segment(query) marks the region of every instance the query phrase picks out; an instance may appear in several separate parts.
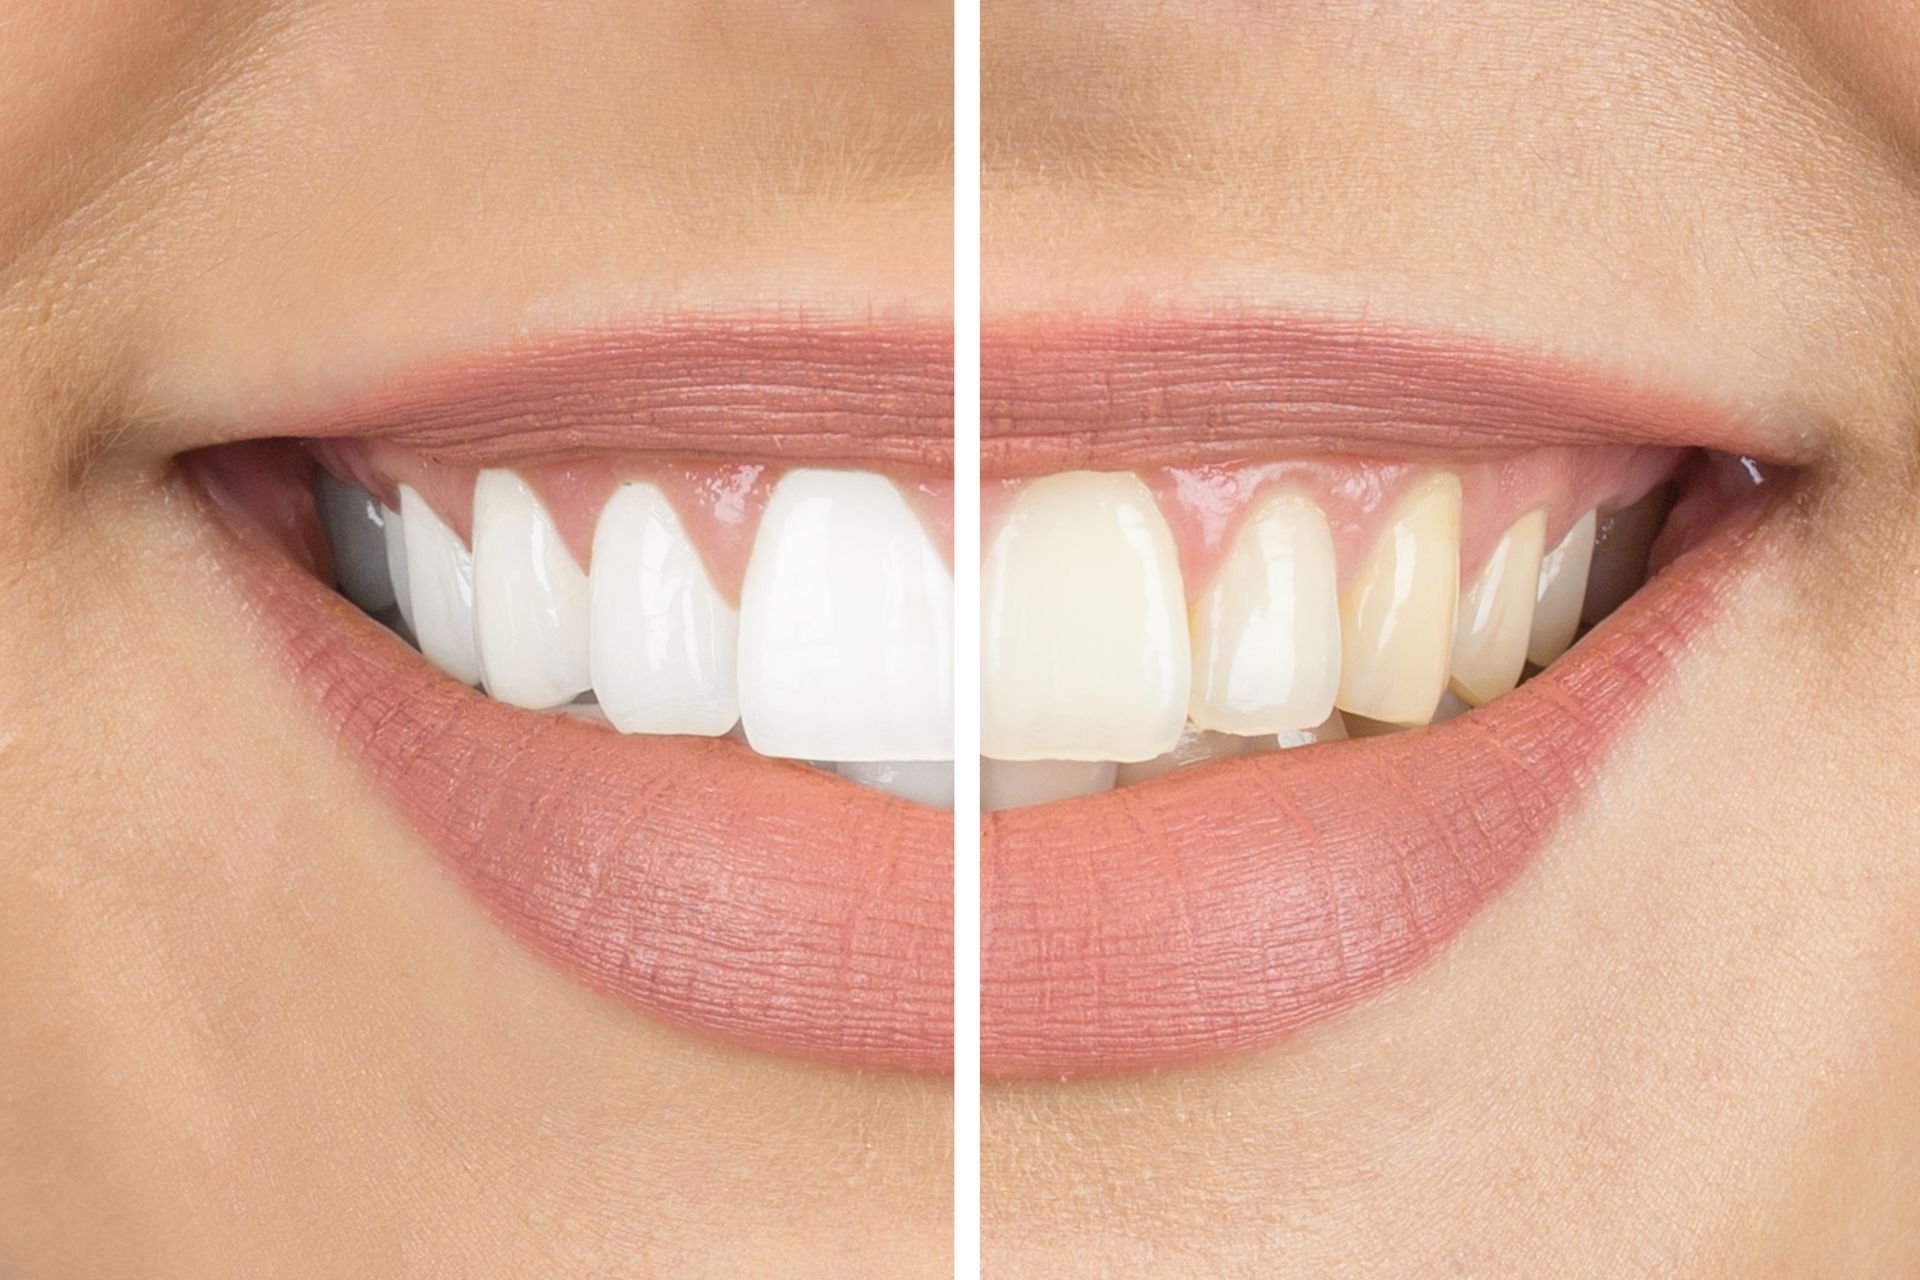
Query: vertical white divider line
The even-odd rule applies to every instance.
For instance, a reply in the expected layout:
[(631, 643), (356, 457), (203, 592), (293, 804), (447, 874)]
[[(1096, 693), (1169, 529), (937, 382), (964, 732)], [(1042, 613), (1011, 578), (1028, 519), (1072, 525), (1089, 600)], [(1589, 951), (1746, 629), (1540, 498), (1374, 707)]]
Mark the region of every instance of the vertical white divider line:
[(979, 1275), (981, 1211), (980, 948), (979, 744), (980, 740), (980, 292), (980, 0), (954, 0), (954, 446), (955, 691), (954, 888), (954, 1252), (956, 1280), (974, 1280)]

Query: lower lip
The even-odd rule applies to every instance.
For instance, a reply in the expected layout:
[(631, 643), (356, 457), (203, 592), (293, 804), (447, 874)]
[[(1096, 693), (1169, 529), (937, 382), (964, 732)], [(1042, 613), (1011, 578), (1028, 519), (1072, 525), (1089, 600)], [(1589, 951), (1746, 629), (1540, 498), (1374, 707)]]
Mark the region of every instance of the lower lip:
[(290, 551), (286, 528), (265, 529), (251, 513), (296, 509), (300, 480), (262, 470), (223, 476), (210, 462), (189, 469), (238, 536), (227, 544), (231, 566), (292, 672), (397, 808), (505, 929), (558, 969), (669, 1024), (760, 1050), (863, 1067), (945, 1072), (952, 1066), (952, 815), (911, 804), (799, 765), (768, 760), (729, 740), (617, 735), (597, 725), (507, 707), (453, 682), (324, 586)]
[(1426, 964), (1532, 862), (1621, 733), (1633, 725), (1697, 634), (1711, 625), (1744, 567), (1765, 560), (1771, 522), (1752, 505), (1732, 514), (1548, 671), (1474, 714), (1414, 732), (1233, 761), (1074, 801), (987, 816), (983, 838), (982, 1055), (986, 1074), (1001, 1078), (1065, 1077), (1199, 1063), (1264, 1046), (1349, 1007)]

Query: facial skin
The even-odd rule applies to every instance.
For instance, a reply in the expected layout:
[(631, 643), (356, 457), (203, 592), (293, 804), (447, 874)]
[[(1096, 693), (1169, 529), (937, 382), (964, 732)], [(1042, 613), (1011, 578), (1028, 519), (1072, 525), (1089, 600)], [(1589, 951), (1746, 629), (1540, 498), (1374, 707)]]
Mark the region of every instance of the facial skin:
[(1389, 993), (1256, 1056), (1154, 1076), (989, 1087), (984, 1104), (986, 1256), (991, 1275), (1897, 1275), (1920, 1268), (1920, 818), (1912, 710), (1920, 693), (1920, 172), (1920, 10), (1904, 3), (1371, 5), (1021, 4), (991, 0), (984, 15), (985, 324), (1140, 304), (1276, 306), (1387, 317), (1560, 354), (1796, 426), (1813, 458), (1790, 555), (1757, 573), (1531, 867), (1432, 968)]
[(0, 822), (0, 1273), (14, 1274), (939, 1275), (950, 1267), (950, 1091), (940, 1079), (856, 1073), (749, 1054), (669, 1031), (553, 972), (490, 923), (378, 795), (272, 658), (210, 549), (220, 536), (169, 464), (181, 449), (243, 434), (272, 412), (324, 403), (419, 357), (528, 333), (689, 309), (949, 316), (951, 247), (950, 15), (942, 4), (707, 5), (185, 2), (103, 7), (30, 0), (0, 16)]

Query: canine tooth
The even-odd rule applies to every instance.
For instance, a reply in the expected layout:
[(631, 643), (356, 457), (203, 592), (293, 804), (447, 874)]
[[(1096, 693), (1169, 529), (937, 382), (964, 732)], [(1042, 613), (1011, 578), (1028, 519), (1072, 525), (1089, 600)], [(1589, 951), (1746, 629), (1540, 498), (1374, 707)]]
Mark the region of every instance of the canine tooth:
[(1545, 511), (1536, 509), (1522, 516), (1502, 534), (1476, 579), (1460, 599), (1454, 630), (1450, 688), (1470, 705), (1479, 705), (1515, 688), (1524, 668), (1541, 571), (1546, 523)]
[(1142, 761), (1164, 753), (1176, 743), (1187, 715), (1191, 670), (1185, 602), (1173, 537), (1145, 485), (1131, 473), (1072, 472), (1035, 479), (1020, 488), (982, 564), (982, 746), (986, 754), (1001, 761)]
[(1247, 753), (1252, 747), (1252, 738), (1196, 728), (1189, 725), (1171, 751), (1147, 761), (1124, 763), (1118, 765), (1115, 786), (1127, 786), (1189, 766), (1214, 760), (1231, 758)]
[(381, 504), (365, 488), (340, 480), (324, 470), (317, 473), (314, 489), (316, 508), (331, 549), (339, 591), (366, 613), (379, 613), (395, 604), (394, 586), (388, 570)]
[(837, 767), (837, 773), (855, 783), (936, 808), (952, 809), (954, 801), (954, 764), (950, 761), (887, 761), (883, 762), (842, 762)]
[(413, 615), (404, 536), (404, 520), (399, 512), (382, 504), (381, 509), (383, 538), (389, 579), (392, 585), (396, 606), (408, 631), (413, 632)]
[(1460, 483), (1451, 473), (1434, 473), (1405, 494), (1342, 600), (1342, 673), (1338, 707), (1372, 720), (1404, 725), (1427, 721), (1447, 684), (1458, 583)]
[(784, 476), (772, 493), (747, 565), (739, 619), (738, 682), (741, 717), (749, 743), (763, 755), (841, 761), (950, 761), (953, 731), (953, 579), (918, 517), (886, 476), (861, 472), (801, 469)]
[(1610, 514), (1598, 527), (1586, 592), (1581, 611), (1582, 621), (1590, 625), (1600, 622), (1640, 588), (1645, 581), (1649, 552), (1671, 506), (1671, 495), (1665, 486), (1658, 487), (1630, 506)]
[(411, 604), (411, 624), (421, 653), (449, 676), (470, 686), (478, 681), (481, 671), (476, 645), (473, 560), (460, 538), (409, 485), (400, 487), (400, 519), (405, 543), (405, 569), (403, 577)]
[(1010, 761), (982, 758), (980, 762), (981, 807), (984, 812), (1024, 807), (1112, 790), (1116, 782), (1117, 765), (1110, 761), (1072, 761), (1052, 760)]
[(1543, 558), (1527, 652), (1528, 661), (1541, 668), (1551, 664), (1571, 646), (1576, 635), (1595, 547), (1597, 512), (1589, 511), (1574, 525), (1558, 545)]
[(513, 471), (489, 468), (478, 473), (473, 498), (474, 594), (480, 664), (488, 694), (498, 700), (529, 709), (546, 709), (566, 703), (591, 686), (589, 663), (590, 597), (587, 579), (570, 554), (535, 492)]
[(736, 679), (738, 613), (720, 596), (671, 504), (655, 485), (641, 482), (622, 485), (607, 502), (596, 524), (590, 570), (590, 675), (593, 689), (609, 720), (622, 732), (714, 736), (726, 733), (740, 719)]
[(1304, 729), (1280, 731), (1275, 737), (1275, 746), (1282, 750), (1319, 743), (1346, 740), (1349, 736), (1344, 718), (1339, 711), (1333, 711), (1321, 724)]
[(1326, 520), (1317, 505), (1301, 496), (1283, 495), (1268, 500), (1243, 523), (1213, 582), (1191, 608), (1192, 686), (1189, 717), (1196, 726), (1237, 735), (1267, 734), (1319, 725), (1332, 712), (1340, 681), (1340, 620), (1334, 548)]

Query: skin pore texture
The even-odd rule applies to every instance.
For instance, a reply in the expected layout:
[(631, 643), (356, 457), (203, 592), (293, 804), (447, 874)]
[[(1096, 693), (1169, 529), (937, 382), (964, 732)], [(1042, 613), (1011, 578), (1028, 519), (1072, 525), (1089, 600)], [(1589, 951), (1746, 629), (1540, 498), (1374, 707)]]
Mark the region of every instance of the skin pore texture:
[(171, 467), (172, 456), (365, 391), (391, 370), (536, 334), (708, 312), (951, 323), (951, 17), (941, 4), (677, 5), (463, 3), (155, 3), (100, 9), (28, 0), (0, 18), (0, 815), (0, 1273), (26, 1275), (940, 1275), (950, 1273), (950, 1087), (940, 1076), (853, 1071), (753, 1053), (667, 1029), (553, 971), (479, 912), (277, 665), (221, 555), (220, 532)]
[(1797, 524), (1738, 588), (1522, 875), (1424, 972), (1273, 1047), (1199, 1068), (1074, 1080), (989, 1083), (983, 1100), (985, 1260), (993, 1276), (1886, 1276), (1920, 1265), (1920, 826), (1912, 719), (1920, 687), (1920, 392), (1920, 10), (1910, 3), (1511, 3), (1483, 5), (989, 3), (984, 13), (984, 339), (1120, 313), (1284, 308), (1478, 337), (1689, 397), (1806, 444)]

